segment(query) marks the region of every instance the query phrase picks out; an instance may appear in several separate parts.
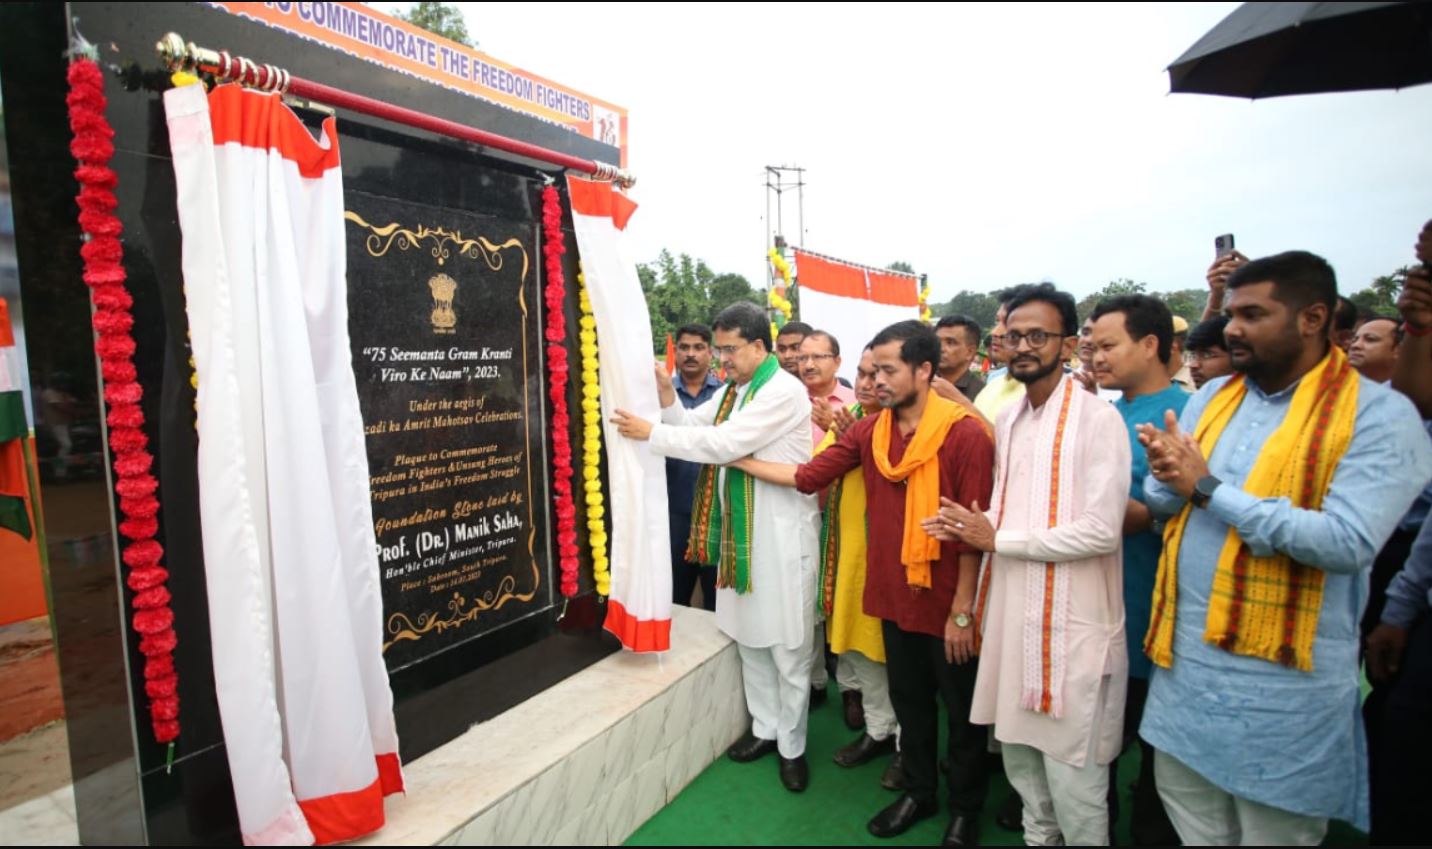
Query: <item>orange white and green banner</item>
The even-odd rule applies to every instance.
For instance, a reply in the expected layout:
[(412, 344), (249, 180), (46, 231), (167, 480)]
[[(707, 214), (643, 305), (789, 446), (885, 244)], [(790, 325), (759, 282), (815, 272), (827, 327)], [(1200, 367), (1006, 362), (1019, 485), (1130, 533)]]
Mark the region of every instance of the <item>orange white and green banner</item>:
[[(525, 70), (356, 2), (211, 2), (212, 7), (280, 29), (369, 61), (567, 128), (579, 134), (620, 149), (620, 167), (628, 166), (628, 110)], [(249, 57), (264, 62), (265, 57)]]
[(798, 249), (794, 251), (800, 305), (800, 319), (815, 328), (829, 333), (837, 339), (841, 348), (841, 363), (837, 374), (853, 381), (860, 354), (866, 344), (883, 328), (898, 321), (920, 318), (919, 283), (915, 275), (860, 265)]

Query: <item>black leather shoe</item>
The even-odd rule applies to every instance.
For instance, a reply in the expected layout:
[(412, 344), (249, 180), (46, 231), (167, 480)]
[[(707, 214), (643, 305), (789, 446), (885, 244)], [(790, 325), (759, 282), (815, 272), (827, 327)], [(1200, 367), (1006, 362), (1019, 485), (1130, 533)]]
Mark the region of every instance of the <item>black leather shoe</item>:
[(877, 837), (886, 838), (898, 836), (908, 830), (914, 823), (934, 815), (938, 809), (938, 805), (933, 801), (921, 803), (906, 794), (877, 814), (868, 823), (868, 832)]
[(826, 687), (812, 687), (810, 697), (809, 708), (813, 710), (823, 705), (827, 700), (828, 696)]
[(1022, 819), (1023, 801), (1015, 790), (1011, 789), (996, 814), (995, 821), (998, 826), (1006, 831), (1022, 832), (1023, 828)]
[(956, 814), (945, 831), (942, 839), (941, 846), (949, 847), (978, 846), (978, 817), (974, 815), (962, 814)]
[(803, 755), (793, 759), (780, 758), (779, 771), (782, 784), (789, 791), (798, 793), (807, 789), (809, 782), (809, 767), (806, 759)]
[(834, 761), (838, 766), (850, 768), (864, 764), (876, 757), (893, 751), (895, 739), (893, 734), (884, 740), (879, 741), (875, 740), (867, 733), (862, 733), (860, 737), (853, 742), (841, 748), (835, 753)]
[(850, 730), (861, 730), (865, 725), (863, 706), (863, 697), (861, 692), (857, 690), (849, 690), (842, 693), (844, 717), (845, 723)]
[(896, 751), (882, 776), (880, 783), (885, 789), (898, 791), (906, 789), (906, 779), (903, 767), (903, 759), (901, 753)]
[(743, 737), (730, 747), (727, 753), (731, 760), (741, 763), (753, 761), (777, 750), (777, 742), (773, 740), (767, 740), (756, 737), (748, 731)]

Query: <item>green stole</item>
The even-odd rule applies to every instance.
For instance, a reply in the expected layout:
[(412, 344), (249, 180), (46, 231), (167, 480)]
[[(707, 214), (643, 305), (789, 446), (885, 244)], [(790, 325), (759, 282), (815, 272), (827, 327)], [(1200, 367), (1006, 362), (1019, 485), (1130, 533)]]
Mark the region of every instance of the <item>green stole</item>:
[[(839, 527), (840, 517), (839, 513), (845, 475), (840, 475), (829, 488), (820, 531), (820, 570), (818, 586), (821, 592), (821, 605), (827, 619), (833, 614), (835, 580), (839, 559), (840, 538)], [(865, 412), (861, 404), (857, 403), (850, 408), (856, 420), (863, 418)]]
[[(742, 594), (751, 591), (750, 553), (754, 511), (754, 479), (748, 474), (733, 468), (726, 468), (719, 509), (716, 504), (716, 491), (721, 468), (715, 465), (702, 465), (697, 481), (693, 504), (691, 529), (686, 556), (688, 561), (717, 566), (717, 587), (733, 589)], [(734, 382), (728, 383), (713, 423), (718, 426), (727, 420), (735, 409), (743, 408), (780, 369), (778, 358), (769, 354), (756, 371), (737, 404), (737, 389)]]

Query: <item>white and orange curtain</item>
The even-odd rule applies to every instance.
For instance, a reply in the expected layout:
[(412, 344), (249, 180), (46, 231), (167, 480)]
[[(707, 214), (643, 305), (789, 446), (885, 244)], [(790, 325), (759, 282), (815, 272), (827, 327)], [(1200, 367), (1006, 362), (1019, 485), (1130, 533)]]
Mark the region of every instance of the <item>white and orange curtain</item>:
[(335, 124), (329, 119), (318, 142), (277, 96), (223, 85), (208, 95), (199, 84), (166, 91), (165, 103), (177, 185), (185, 296), (198, 382), (197, 414), (200, 509), (216, 690), (243, 840), (252, 846), (343, 842), (377, 830), (384, 822), (383, 797), (403, 789), (389, 681), (381, 654), (382, 609), (365, 448), (348, 335), (342, 180)]
[(608, 517), (611, 523), (611, 584), (605, 626), (628, 649), (644, 653), (669, 649), (672, 596), (665, 458), (652, 453), (648, 442), (623, 439), (609, 420), (618, 407), (650, 421), (660, 421), (660, 405), (653, 376), (656, 360), (651, 347), (652, 333), (649, 313), (634, 263), (626, 251), (624, 229), (637, 206), (608, 183), (567, 177), (574, 229), (600, 345), (599, 382), (610, 488)]
[(851, 264), (796, 249), (795, 253), (801, 320), (836, 337), (841, 346), (842, 362), (837, 374), (853, 382), (861, 350), (879, 331), (896, 322), (920, 317), (918, 278), (914, 276)]

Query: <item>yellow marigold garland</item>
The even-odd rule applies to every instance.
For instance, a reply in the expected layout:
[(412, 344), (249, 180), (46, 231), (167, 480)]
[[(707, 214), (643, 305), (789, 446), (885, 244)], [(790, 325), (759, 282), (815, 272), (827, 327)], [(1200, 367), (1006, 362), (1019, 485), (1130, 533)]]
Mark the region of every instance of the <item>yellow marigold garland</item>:
[(779, 311), (781, 317), (775, 323), (777, 329), (792, 317), (793, 305), (786, 297), (791, 281), (791, 269), (789, 264), (777, 249), (771, 248), (768, 252), (768, 257), (779, 278), (768, 294), (768, 306)]
[(597, 593), (606, 597), (610, 592), (610, 566), (607, 554), (607, 535), (604, 520), (605, 508), (600, 476), (602, 422), (601, 418), (599, 376), (599, 352), (595, 320), (583, 273), (577, 275), (580, 312), (580, 348), (582, 359), (583, 401), (583, 476), (588, 527), (588, 539)]
[(919, 306), (921, 321), (927, 324), (931, 323), (933, 317), (933, 313), (928, 304), (928, 300), (931, 292), (929, 285), (924, 285), (919, 292)]

